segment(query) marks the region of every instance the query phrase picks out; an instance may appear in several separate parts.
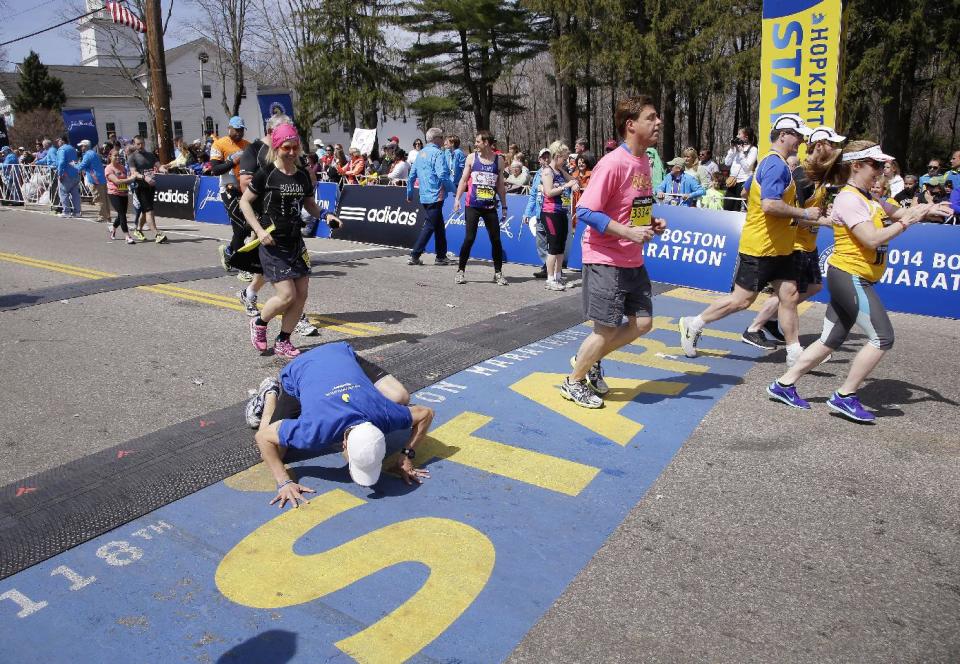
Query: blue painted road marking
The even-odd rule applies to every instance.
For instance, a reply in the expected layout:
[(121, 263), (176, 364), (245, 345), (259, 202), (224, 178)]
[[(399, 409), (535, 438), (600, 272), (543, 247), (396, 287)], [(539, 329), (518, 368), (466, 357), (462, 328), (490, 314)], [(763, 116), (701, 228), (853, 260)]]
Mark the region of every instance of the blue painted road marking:
[[(416, 393), (414, 401), (435, 407), (434, 435), (417, 459), (431, 469), (433, 478), (412, 490), (393, 477), (381, 482), (382, 494), (351, 484), (339, 454), (299, 462), (302, 482), (318, 491), (307, 508), (280, 513), (266, 504), (274, 491), (256, 469), (210, 487), (0, 582), (0, 633), (7, 661), (271, 661), (433, 661), (491, 662), (504, 659), (589, 560), (653, 482), (707, 412), (750, 367), (761, 352), (736, 341), (749, 313), (723, 320), (724, 338), (703, 336), (701, 347), (722, 353), (689, 360), (678, 356), (676, 330), (660, 318), (647, 346), (628, 346), (619, 359), (604, 362), (612, 390), (606, 409), (582, 410), (558, 398), (554, 385), (569, 369), (569, 360), (590, 328), (582, 325), (470, 368)], [(671, 319), (698, 312), (704, 305), (662, 296), (656, 300), (657, 316)], [(406, 436), (391, 436), (391, 449), (399, 448)]]

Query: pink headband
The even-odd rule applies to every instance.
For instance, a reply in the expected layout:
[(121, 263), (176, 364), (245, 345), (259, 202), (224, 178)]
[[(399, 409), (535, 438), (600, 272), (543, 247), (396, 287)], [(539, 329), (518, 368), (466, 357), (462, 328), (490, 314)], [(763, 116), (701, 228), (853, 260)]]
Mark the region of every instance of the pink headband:
[(272, 149), (277, 150), (283, 143), (291, 141), (300, 142), (300, 138), (294, 125), (290, 124), (282, 124), (275, 128), (271, 134)]

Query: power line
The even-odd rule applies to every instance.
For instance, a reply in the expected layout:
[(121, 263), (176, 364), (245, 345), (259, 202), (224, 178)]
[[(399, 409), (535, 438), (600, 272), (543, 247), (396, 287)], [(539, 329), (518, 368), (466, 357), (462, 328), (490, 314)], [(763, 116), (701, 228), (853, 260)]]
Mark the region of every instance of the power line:
[(101, 8), (96, 10), (89, 12), (54, 25), (32, 33), (10, 40), (0, 43), (0, 47), (2, 47), (46, 32), (69, 24), (91, 15), (101, 12), (103, 8)]

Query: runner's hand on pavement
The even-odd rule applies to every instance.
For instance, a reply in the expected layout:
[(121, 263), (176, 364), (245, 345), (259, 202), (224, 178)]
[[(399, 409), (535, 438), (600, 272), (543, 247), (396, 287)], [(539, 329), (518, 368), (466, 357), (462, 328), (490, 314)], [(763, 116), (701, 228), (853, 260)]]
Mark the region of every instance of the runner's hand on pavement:
[(429, 471), (425, 469), (421, 469), (415, 468), (412, 461), (405, 456), (401, 456), (397, 465), (397, 469), (401, 477), (407, 485), (411, 485), (415, 482), (420, 485), (423, 479), (430, 477)]
[(307, 493), (314, 493), (316, 490), (300, 485), (294, 481), (279, 488), (277, 496), (268, 504), (272, 505), (279, 502), (278, 508), (282, 510), (288, 500), (294, 508), (299, 507), (299, 500), (305, 504), (309, 500), (302, 494)]

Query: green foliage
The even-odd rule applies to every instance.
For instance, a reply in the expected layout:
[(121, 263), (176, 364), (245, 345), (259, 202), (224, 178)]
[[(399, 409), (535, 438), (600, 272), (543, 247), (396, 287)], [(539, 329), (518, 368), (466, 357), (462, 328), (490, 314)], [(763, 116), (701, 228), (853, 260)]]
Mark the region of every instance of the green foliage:
[(844, 12), (845, 44), (843, 53), (845, 74), (841, 98), (841, 123), (851, 135), (866, 135), (880, 140), (885, 149), (915, 167), (931, 156), (929, 150), (940, 150), (958, 137), (958, 89), (956, 72), (960, 66), (960, 51), (955, 47), (960, 41), (960, 15), (956, 1), (922, 0), (906, 3), (895, 2), (877, 3), (867, 0), (848, 0)]
[(409, 46), (404, 54), (407, 67), (406, 89), (422, 90), (425, 107), (438, 104), (437, 98), (446, 99), (445, 108), (472, 111), (477, 129), (489, 128), (491, 115), (500, 103), (507, 105), (514, 111), (521, 106), (520, 100), (506, 95), (496, 96), (493, 90), (496, 83), (518, 63), (538, 53), (543, 47), (543, 20), (521, 7), (517, 0), (414, 0), (398, 6), (394, 20), (397, 25), (426, 39)]
[(59, 112), (66, 100), (63, 84), (62, 80), (49, 74), (47, 67), (41, 63), (39, 56), (35, 52), (31, 51), (20, 67), (19, 92), (12, 101), (12, 106), (15, 112), (20, 113), (38, 109), (50, 109)]
[(383, 30), (388, 18), (386, 11), (388, 3), (381, 0), (328, 0), (296, 13), (292, 20), (311, 22), (317, 40), (303, 47), (303, 78), (297, 83), (301, 121), (306, 129), (319, 120), (333, 120), (341, 122), (350, 130), (357, 127), (374, 128), (381, 114), (400, 113), (404, 107), (400, 84), (400, 71), (393, 54), (387, 47)]

